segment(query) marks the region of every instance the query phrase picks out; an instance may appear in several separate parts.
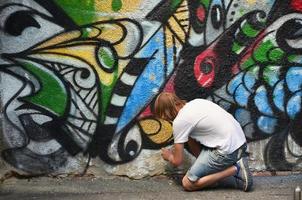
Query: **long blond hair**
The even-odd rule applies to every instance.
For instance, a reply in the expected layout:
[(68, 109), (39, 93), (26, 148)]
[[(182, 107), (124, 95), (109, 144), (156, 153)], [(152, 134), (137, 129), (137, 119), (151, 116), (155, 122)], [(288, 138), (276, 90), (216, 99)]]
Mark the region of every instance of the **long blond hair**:
[(173, 93), (165, 92), (161, 92), (157, 97), (154, 103), (153, 113), (155, 116), (156, 117), (164, 119), (168, 121), (173, 121), (177, 115), (180, 108), (182, 108), (186, 103), (186, 101), (182, 100)]

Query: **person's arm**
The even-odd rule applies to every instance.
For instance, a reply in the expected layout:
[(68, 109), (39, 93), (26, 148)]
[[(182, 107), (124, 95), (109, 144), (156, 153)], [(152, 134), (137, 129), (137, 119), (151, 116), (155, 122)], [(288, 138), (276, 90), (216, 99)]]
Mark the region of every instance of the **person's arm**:
[(176, 143), (175, 145), (174, 143), (173, 149), (172, 151), (168, 149), (164, 148), (162, 148), (161, 152), (162, 156), (165, 160), (170, 162), (173, 165), (177, 167), (183, 163), (184, 151), (184, 144), (182, 143)]

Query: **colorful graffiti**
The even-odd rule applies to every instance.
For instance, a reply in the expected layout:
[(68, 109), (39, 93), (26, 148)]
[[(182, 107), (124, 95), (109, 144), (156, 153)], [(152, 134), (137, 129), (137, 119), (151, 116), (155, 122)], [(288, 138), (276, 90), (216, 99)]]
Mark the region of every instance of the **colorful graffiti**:
[[(248, 0), (237, 1), (233, 0), (168, 0), (147, 2), (142, 0), (128, 1), (76, 1), (55, 0), (49, 1), (37, 0), (31, 1), (12, 0), (0, 2), (0, 32), (1, 50), (0, 59), (1, 103), (3, 107), (3, 136), (8, 146), (1, 154), (4, 161), (17, 169), (30, 174), (46, 174), (54, 172), (67, 164), (68, 158), (82, 153), (88, 157), (97, 157), (110, 164), (116, 164), (129, 162), (139, 155), (142, 149), (158, 149), (172, 143), (172, 130), (171, 123), (153, 117), (151, 113), (153, 100), (161, 90), (174, 91), (183, 99), (206, 98), (217, 103), (234, 115), (241, 124), (249, 141), (271, 138), (265, 150), (265, 163), (268, 169), (281, 170), (292, 169), (297, 163), (287, 161), (284, 151), (287, 147), (285, 142), (289, 135), (297, 145), (302, 146), (301, 128), (301, 71), (302, 57), (301, 52), (302, 26), (301, 1), (291, 1), (265, 0), (260, 1)], [(293, 154), (297, 159), (302, 156)]]

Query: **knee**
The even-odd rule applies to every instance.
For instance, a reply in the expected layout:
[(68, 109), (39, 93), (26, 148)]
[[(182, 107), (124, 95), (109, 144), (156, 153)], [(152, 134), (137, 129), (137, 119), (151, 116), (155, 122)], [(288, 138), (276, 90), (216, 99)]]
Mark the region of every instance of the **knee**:
[(184, 190), (189, 191), (193, 191), (192, 183), (191, 182), (187, 177), (188, 176), (184, 176), (182, 180), (182, 185), (184, 189)]

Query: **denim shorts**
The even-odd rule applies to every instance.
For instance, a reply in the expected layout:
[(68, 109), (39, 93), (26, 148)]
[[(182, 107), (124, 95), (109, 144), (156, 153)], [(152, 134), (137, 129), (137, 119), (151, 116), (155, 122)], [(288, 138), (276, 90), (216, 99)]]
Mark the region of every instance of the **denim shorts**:
[(233, 153), (229, 154), (223, 154), (218, 151), (219, 150), (207, 148), (203, 148), (200, 154), (194, 163), (188, 171), (187, 174), (188, 179), (193, 182), (197, 181), (199, 178), (215, 173), (220, 172), (233, 165), (241, 158), (246, 151), (247, 146), (246, 143), (245, 143), (235, 151)]

